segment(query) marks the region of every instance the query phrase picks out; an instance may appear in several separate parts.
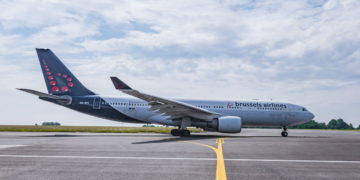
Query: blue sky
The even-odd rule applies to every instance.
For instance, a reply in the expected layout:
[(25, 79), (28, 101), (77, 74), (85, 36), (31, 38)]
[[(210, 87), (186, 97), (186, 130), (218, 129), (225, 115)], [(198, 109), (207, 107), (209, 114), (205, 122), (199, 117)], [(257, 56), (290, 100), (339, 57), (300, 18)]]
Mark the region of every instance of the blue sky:
[(43, 1), (22, 0), (14, 1), (0, 0), (0, 82), (3, 86), (0, 90), (2, 116), (0, 124), (32, 124), (52, 120), (68, 125), (124, 125), (120, 123), (108, 121), (81, 114), (38, 100), (32, 96), (15, 90), (16, 86), (46, 91), (34, 48), (39, 47), (51, 48), (88, 88), (98, 93), (123, 96), (112, 87), (108, 77), (115, 74), (132, 86), (145, 92), (167, 97), (203, 99), (246, 100), (256, 99), (289, 102), (306, 106), (315, 113), (317, 121), (326, 122), (332, 118), (341, 117), (355, 125), (359, 125), (360, 89), (360, 2), (355, 0), (298, 0), (290, 1), (230, 0), (212, 1), (206, 0), (192, 1), (188, 0), (174, 1), (117, 1), (113, 0), (99, 1), (79, 1), (73, 2), (53, 0)]

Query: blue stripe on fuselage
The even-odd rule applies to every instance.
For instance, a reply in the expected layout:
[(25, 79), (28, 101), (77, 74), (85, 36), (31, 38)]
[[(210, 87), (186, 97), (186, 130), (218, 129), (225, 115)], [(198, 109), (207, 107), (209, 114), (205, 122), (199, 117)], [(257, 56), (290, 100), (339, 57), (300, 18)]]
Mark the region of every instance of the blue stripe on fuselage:
[[(101, 97), (94, 95), (92, 96), (72, 96), (72, 101), (70, 105), (64, 105), (60, 103), (55, 100), (46, 98), (40, 98), (40, 99), (54, 103), (83, 113), (98, 117), (107, 119), (121, 122), (134, 123), (146, 123), (130, 117), (120, 112), (112, 107), (104, 101)], [(94, 108), (95, 98), (100, 98), (98, 102), (97, 100), (99, 106), (95, 105), (96, 107)]]

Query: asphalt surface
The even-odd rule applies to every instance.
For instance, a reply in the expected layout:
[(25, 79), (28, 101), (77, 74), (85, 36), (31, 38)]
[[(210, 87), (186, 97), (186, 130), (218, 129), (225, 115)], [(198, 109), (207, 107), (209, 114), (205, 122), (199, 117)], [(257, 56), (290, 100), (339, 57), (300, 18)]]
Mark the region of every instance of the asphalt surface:
[(110, 134), (90, 133), (40, 133), (18, 132), (0, 132), (0, 180), (29, 179), (124, 179), (128, 180), (137, 179), (182, 179), (216, 179), (217, 157), (214, 151), (205, 145), (217, 146), (216, 141), (220, 138), (225, 138), (222, 147), (227, 179), (348, 179), (360, 179), (360, 131), (355, 131), (289, 130), (289, 137), (280, 137), (281, 130), (243, 129), (243, 133), (230, 135), (217, 133), (198, 133), (188, 138), (179, 138), (164, 134), (126, 134), (114, 133)]

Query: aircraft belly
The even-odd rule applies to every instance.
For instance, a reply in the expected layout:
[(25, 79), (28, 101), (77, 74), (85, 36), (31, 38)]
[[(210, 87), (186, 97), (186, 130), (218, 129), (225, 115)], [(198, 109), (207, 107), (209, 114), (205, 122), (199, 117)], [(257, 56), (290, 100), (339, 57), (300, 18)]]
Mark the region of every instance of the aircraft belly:
[(164, 116), (159, 114), (155, 114), (153, 115), (148, 118), (147, 117), (147, 121), (152, 122), (150, 123), (155, 123), (165, 125), (178, 125), (181, 123), (178, 121), (173, 121), (168, 119)]

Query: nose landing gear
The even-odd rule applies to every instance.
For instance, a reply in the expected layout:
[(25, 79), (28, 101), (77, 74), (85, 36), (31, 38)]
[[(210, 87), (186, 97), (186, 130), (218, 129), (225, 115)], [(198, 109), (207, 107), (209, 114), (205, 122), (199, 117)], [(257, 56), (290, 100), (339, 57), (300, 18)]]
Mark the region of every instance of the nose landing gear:
[(287, 127), (285, 126), (284, 125), (283, 130), (281, 134), (283, 137), (287, 137), (288, 136)]

